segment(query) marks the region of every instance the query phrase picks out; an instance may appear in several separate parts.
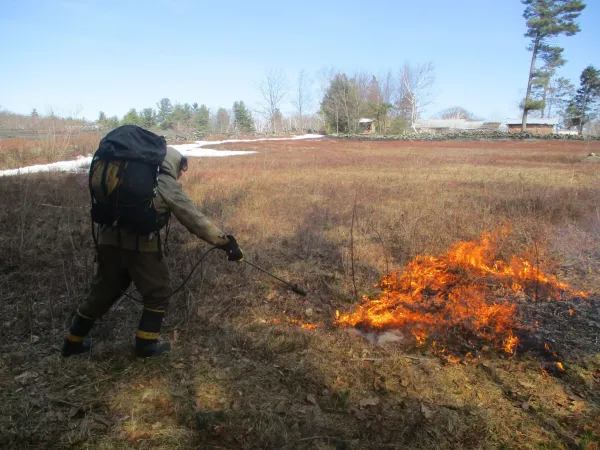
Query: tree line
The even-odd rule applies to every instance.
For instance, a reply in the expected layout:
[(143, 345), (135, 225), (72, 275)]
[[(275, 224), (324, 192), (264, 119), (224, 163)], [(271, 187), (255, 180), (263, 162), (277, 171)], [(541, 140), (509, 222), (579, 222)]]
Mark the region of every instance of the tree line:
[[(230, 109), (222, 108), (210, 109), (205, 104), (191, 103), (174, 103), (168, 98), (161, 99), (155, 106), (139, 110), (132, 108), (121, 118), (100, 113), (96, 122), (102, 127), (114, 127), (124, 124), (133, 124), (152, 129), (196, 130), (206, 134), (310, 132), (319, 131), (338, 134), (355, 134), (361, 132), (361, 118), (374, 120), (377, 134), (399, 134), (413, 127), (416, 121), (423, 118), (432, 100), (432, 89), (435, 82), (435, 67), (433, 62), (413, 64), (407, 62), (399, 68), (378, 74), (363, 71), (350, 73), (332, 68), (322, 70), (312, 77), (302, 69), (291, 82), (282, 70), (267, 70), (257, 89), (259, 101), (251, 110), (244, 101), (236, 101)], [(567, 63), (564, 48), (557, 45), (553, 39), (561, 35), (572, 36), (581, 31), (577, 20), (586, 6), (582, 0), (522, 0), (531, 60), (525, 96), (519, 104), (522, 112), (522, 130), (527, 131), (527, 117), (559, 117), (562, 126), (577, 128), (581, 134), (584, 127), (600, 116), (600, 71), (591, 64), (582, 71), (577, 88), (572, 81), (558, 75), (558, 69)], [(458, 104), (432, 116), (438, 118), (474, 120), (478, 118)], [(283, 111), (290, 104), (293, 110)], [(35, 109), (31, 118), (38, 118)]]
[(121, 125), (137, 125), (149, 129), (157, 129), (165, 130), (172, 129), (179, 131), (194, 129), (202, 133), (216, 133), (223, 134), (235, 131), (242, 133), (251, 133), (255, 131), (254, 122), (251, 111), (247, 108), (243, 101), (235, 102), (231, 111), (224, 108), (219, 108), (213, 112), (204, 104), (192, 103), (177, 103), (173, 104), (169, 98), (163, 98), (156, 104), (156, 108), (147, 107), (139, 111), (132, 107), (120, 120), (117, 116), (108, 117), (101, 111), (97, 120), (98, 125), (111, 128)]

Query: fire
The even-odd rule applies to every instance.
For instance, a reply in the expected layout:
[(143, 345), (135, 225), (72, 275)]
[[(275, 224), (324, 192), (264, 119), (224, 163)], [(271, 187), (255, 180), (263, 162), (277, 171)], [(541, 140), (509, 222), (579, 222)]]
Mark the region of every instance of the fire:
[(504, 340), (502, 348), (505, 352), (510, 354), (514, 352), (518, 343), (518, 338), (512, 335), (512, 333)]
[[(533, 264), (520, 256), (513, 256), (508, 263), (496, 257), (500, 240), (509, 233), (507, 228), (495, 234), (486, 233), (478, 241), (458, 242), (445, 253), (438, 256), (417, 256), (402, 273), (396, 271), (385, 277), (376, 285), (383, 292), (374, 296), (364, 296), (363, 301), (354, 312), (343, 314), (336, 311), (336, 326), (378, 330), (401, 329), (411, 334), (418, 346), (430, 345), (435, 341), (444, 348), (461, 346), (473, 348), (477, 345), (484, 350), (491, 344), (495, 347), (511, 354), (515, 352), (519, 339), (513, 334), (517, 325), (515, 298), (549, 299), (560, 300), (569, 294), (569, 285), (558, 281), (555, 276), (542, 272), (538, 264)], [(582, 291), (570, 295), (584, 295)]]
[[(298, 326), (304, 329), (309, 330), (314, 330), (318, 328), (317, 324), (306, 323), (301, 321), (302, 320), (291, 318), (287, 318), (286, 316), (288, 326)], [(278, 318), (273, 318), (271, 323), (278, 324), (282, 321)], [(285, 317), (285, 310), (283, 313)]]

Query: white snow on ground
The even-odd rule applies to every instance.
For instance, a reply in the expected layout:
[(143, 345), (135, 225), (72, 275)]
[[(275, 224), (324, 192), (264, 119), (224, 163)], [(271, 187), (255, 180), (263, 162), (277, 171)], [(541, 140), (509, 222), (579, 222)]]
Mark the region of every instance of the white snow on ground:
[[(196, 141), (195, 143), (191, 144), (171, 145), (187, 156), (196, 156), (200, 157), (205, 156), (197, 149), (207, 150), (206, 146), (213, 145), (218, 145), (228, 143), (253, 142), (262, 141), (274, 141), (293, 140), (314, 139), (323, 138), (323, 135), (313, 134), (305, 134), (307, 135), (296, 136), (289, 138), (269, 138), (247, 139), (234, 139), (218, 141)], [(235, 154), (241, 154), (256, 153), (253, 152), (218, 150), (220, 152), (231, 152)], [(232, 153), (222, 155), (223, 156), (233, 156)], [(221, 156), (221, 155), (209, 155), (212, 156)]]
[(43, 165), (36, 165), (24, 167), (23, 168), (0, 171), (0, 176), (8, 176), (13, 175), (55, 171), (66, 172), (76, 172), (81, 171), (81, 169), (89, 167), (92, 157), (79, 157), (78, 159), (69, 161), (64, 161)]
[(177, 149), (182, 155), (192, 157), (218, 157), (235, 156), (247, 154), (253, 154), (258, 152), (252, 151), (239, 151), (221, 150), (217, 150), (205, 148), (200, 148), (198, 147), (187, 150), (179, 149), (180, 145), (170, 145)]
[[(265, 141), (295, 140), (308, 139), (315, 139), (324, 137), (325, 136), (314, 134), (307, 134), (290, 138), (266, 138), (238, 140), (234, 139), (219, 141), (197, 141), (193, 144), (170, 145), (186, 156), (195, 157), (218, 157), (233, 156), (256, 153), (253, 151), (241, 151), (215, 150), (204, 147), (208, 145), (217, 145), (225, 143)], [(37, 165), (14, 169), (0, 171), (0, 177), (14, 175), (56, 171), (63, 172), (78, 172), (87, 169), (92, 160), (92, 156), (84, 157), (80, 156), (76, 160), (64, 161), (43, 165)]]

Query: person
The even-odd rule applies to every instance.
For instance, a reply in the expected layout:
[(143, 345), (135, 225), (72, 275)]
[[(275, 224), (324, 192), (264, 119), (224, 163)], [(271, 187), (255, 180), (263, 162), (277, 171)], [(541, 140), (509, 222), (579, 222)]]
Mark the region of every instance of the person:
[[(144, 306), (136, 335), (135, 354), (139, 357), (150, 357), (170, 350), (169, 342), (158, 343), (158, 339), (172, 289), (170, 275), (166, 261), (162, 254), (159, 231), (143, 236), (114, 227), (102, 226), (97, 246), (98, 266), (89, 293), (77, 308), (68, 333), (64, 340), (61, 352), (64, 357), (83, 353), (91, 349), (87, 337), (95, 321), (102, 317), (123, 294), (132, 282), (143, 297)], [(181, 155), (175, 148), (168, 146), (157, 179), (157, 193), (154, 199), (154, 208), (161, 217), (167, 217), (172, 213), (182, 225), (199, 238), (227, 253), (229, 261), (242, 262), (244, 255), (233, 235), (227, 235), (198, 210), (183, 189), (179, 179), (187, 167), (187, 158)]]

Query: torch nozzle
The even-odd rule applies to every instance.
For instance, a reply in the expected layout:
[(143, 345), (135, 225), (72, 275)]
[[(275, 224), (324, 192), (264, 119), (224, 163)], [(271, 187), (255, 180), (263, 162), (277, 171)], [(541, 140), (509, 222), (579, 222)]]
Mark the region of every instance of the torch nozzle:
[(299, 295), (303, 296), (307, 296), (308, 292), (305, 288), (296, 284), (292, 284), (276, 276), (268, 271), (253, 263), (245, 259), (244, 258), (243, 262), (257, 269), (279, 281), (290, 288), (291, 291)]

